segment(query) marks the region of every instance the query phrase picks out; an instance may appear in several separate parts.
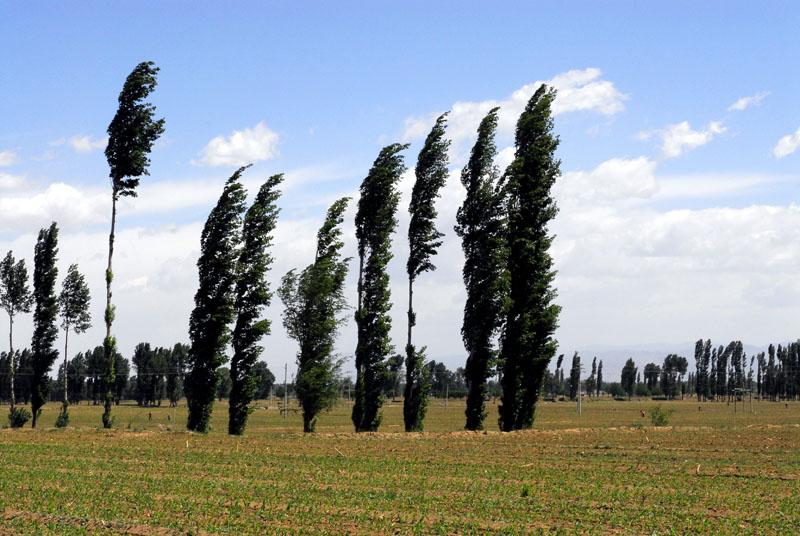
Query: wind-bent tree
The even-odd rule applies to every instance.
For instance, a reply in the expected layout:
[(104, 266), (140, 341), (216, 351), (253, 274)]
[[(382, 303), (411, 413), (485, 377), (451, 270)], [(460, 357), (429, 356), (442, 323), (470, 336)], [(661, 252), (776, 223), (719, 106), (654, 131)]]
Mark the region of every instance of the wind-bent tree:
[(82, 333), (91, 327), (91, 315), (89, 311), (90, 292), (83, 275), (79, 272), (76, 264), (72, 264), (69, 268), (66, 278), (62, 281), (62, 288), (58, 298), (58, 311), (61, 318), (61, 328), (65, 331), (64, 369), (64, 394), (61, 412), (56, 422), (57, 427), (66, 427), (69, 422), (68, 405), (69, 407), (67, 374), (68, 354), (68, 340), (69, 332), (72, 331), (77, 334)]
[(501, 429), (505, 431), (531, 428), (545, 370), (556, 351), (557, 343), (553, 336), (556, 329), (560, 307), (553, 302), (557, 294), (553, 282), (556, 273), (549, 250), (553, 238), (548, 232), (548, 224), (556, 215), (558, 209), (550, 191), (560, 173), (560, 162), (554, 156), (560, 140), (553, 133), (551, 106), (557, 91), (542, 84), (534, 93), (517, 122), (515, 157), (505, 174), (508, 212), (508, 269), (510, 280), (509, 304), (502, 341), (503, 387), (502, 404), (499, 408)]
[(238, 274), (235, 306), (237, 317), (232, 339), (233, 353), (230, 369), (230, 376), (232, 384), (229, 401), (229, 435), (243, 435), (250, 410), (249, 406), (256, 389), (256, 379), (253, 368), (263, 349), (258, 343), (263, 336), (270, 333), (270, 320), (260, 318), (264, 307), (270, 306), (272, 295), (266, 276), (274, 259), (268, 250), (272, 244), (272, 236), (279, 213), (276, 203), (280, 195), (277, 188), (283, 179), (283, 174), (271, 176), (261, 187), (252, 205), (245, 215), (242, 232), (242, 246), (238, 262)]
[(444, 235), (435, 228), (435, 221), (437, 214), (434, 203), (446, 181), (448, 173), (448, 158), (447, 151), (451, 141), (444, 139), (447, 112), (437, 119), (420, 152), (415, 170), (416, 179), (413, 187), (409, 210), (410, 220), (408, 232), (409, 248), (409, 257), (407, 262), (408, 284), (408, 319), (406, 353), (406, 380), (403, 413), (406, 432), (422, 431), (430, 387), (425, 365), (425, 346), (418, 351), (412, 343), (412, 329), (416, 324), (416, 314), (413, 308), (413, 284), (417, 277), (424, 272), (437, 269), (430, 259), (437, 253), (437, 249), (442, 243), (441, 239)]
[(9, 420), (12, 426), (24, 424), (29, 416), (26, 411), (20, 414), (15, 407), (15, 363), (13, 345), (13, 326), (15, 316), (21, 313), (29, 313), (32, 305), (32, 297), (28, 285), (28, 275), (24, 260), (16, 262), (10, 250), (0, 264), (0, 305), (7, 313), (9, 317), (9, 365), (10, 405)]
[(336, 380), (341, 361), (335, 358), (333, 351), (338, 329), (347, 320), (340, 315), (347, 307), (344, 291), (344, 285), (350, 259), (341, 257), (341, 250), (344, 245), (341, 239), (341, 225), (349, 197), (336, 200), (328, 210), (326, 218), (317, 235), (317, 248), (314, 262), (298, 274), (294, 269), (284, 276), (278, 293), (284, 305), (283, 322), (289, 336), (298, 342), (300, 347), (297, 357), (298, 368), (295, 383), (296, 394), (303, 411), (304, 433), (314, 433), (318, 414), (332, 407), (338, 398), (339, 390)]
[(50, 383), (48, 374), (58, 355), (58, 350), (53, 347), (58, 335), (57, 324), (58, 302), (55, 289), (58, 272), (56, 265), (58, 230), (55, 221), (48, 229), (40, 229), (34, 255), (33, 293), (34, 311), (34, 326), (31, 346), (33, 374), (31, 380), (32, 427), (35, 428), (43, 405), (48, 399)]
[(201, 235), (201, 253), (198, 261), (199, 287), (195, 297), (195, 306), (190, 318), (189, 332), (191, 343), (187, 360), (188, 370), (185, 380), (185, 389), (189, 411), (187, 426), (189, 430), (207, 433), (218, 384), (217, 369), (228, 360), (224, 353), (231, 336), (229, 327), (236, 313), (234, 290), (237, 278), (237, 264), (241, 239), (242, 216), (245, 210), (246, 193), (239, 180), (247, 166), (238, 169), (226, 183), (222, 194), (207, 220)]
[(494, 108), (484, 117), (479, 126), (477, 139), (472, 149), (469, 161), (462, 171), (461, 180), (466, 190), (466, 198), (457, 213), (456, 233), (461, 237), (465, 261), (463, 269), (463, 277), (467, 293), (461, 332), (467, 354), (466, 375), (469, 392), (467, 397), (466, 420), (466, 430), (482, 430), (486, 416), (485, 403), (487, 392), (487, 382), (492, 372), (496, 356), (493, 340), (502, 323), (508, 283), (506, 267), (505, 229), (503, 196), (498, 187), (499, 172), (494, 163), (497, 151), (494, 139), (497, 126), (499, 108)]
[(136, 197), (136, 190), (142, 175), (149, 175), (148, 167), (150, 163), (148, 156), (154, 143), (164, 131), (164, 119), (154, 120), (155, 106), (144, 101), (157, 85), (156, 78), (159, 68), (155, 67), (153, 62), (141, 62), (129, 75), (118, 98), (119, 107), (107, 130), (109, 139), (105, 153), (110, 169), (110, 176), (112, 187), (112, 201), (111, 228), (109, 236), (108, 263), (105, 276), (106, 286), (106, 306), (105, 313), (106, 335), (103, 346), (107, 367), (104, 376), (106, 391), (102, 420), (105, 428), (110, 428), (112, 424), (111, 409), (114, 397), (116, 340), (112, 335), (112, 327), (115, 311), (111, 300), (112, 296), (111, 285), (113, 280), (112, 261), (114, 247), (117, 200), (121, 197)]
[(355, 355), (357, 377), (352, 418), (356, 431), (376, 431), (382, 419), (379, 412), (383, 402), (382, 391), (386, 358), (393, 353), (390, 337), (391, 319), (388, 313), (391, 307), (387, 264), (393, 256), (391, 250), (391, 235), (397, 226), (396, 213), (399, 201), (399, 193), (396, 186), (405, 168), (401, 153), (409, 145), (393, 144), (383, 148), (360, 187), (360, 197), (355, 221), (359, 258), (358, 303), (355, 315), (358, 340)]

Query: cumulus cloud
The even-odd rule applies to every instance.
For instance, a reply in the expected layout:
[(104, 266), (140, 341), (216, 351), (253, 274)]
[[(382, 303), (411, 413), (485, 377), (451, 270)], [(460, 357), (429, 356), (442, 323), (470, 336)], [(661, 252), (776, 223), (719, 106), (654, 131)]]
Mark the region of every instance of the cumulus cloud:
[(770, 91), (763, 91), (751, 96), (745, 97), (739, 99), (728, 108), (728, 111), (740, 111), (744, 110), (750, 106), (754, 105), (758, 105), (763, 99), (771, 93)]
[(577, 171), (567, 172), (556, 182), (555, 194), (567, 203), (592, 202), (624, 201), (650, 198), (658, 191), (659, 187), (654, 174), (657, 163), (642, 156), (635, 159), (614, 158), (602, 163), (590, 172)]
[(19, 158), (17, 154), (13, 151), (9, 150), (0, 151), (0, 167), (6, 167), (14, 165), (19, 162)]
[(96, 192), (85, 192), (63, 183), (52, 183), (44, 191), (34, 192), (24, 191), (12, 196), (0, 197), (0, 232), (24, 232), (47, 225), (53, 221), (57, 221), (61, 227), (75, 228), (98, 223), (107, 220), (107, 195)]
[(720, 121), (713, 121), (703, 130), (693, 130), (687, 120), (680, 123), (671, 125), (658, 132), (662, 140), (662, 144), (661, 153), (663, 158), (673, 158), (686, 153), (693, 149), (709, 143), (715, 135), (723, 134), (727, 129)]
[(211, 140), (201, 152), (200, 162), (192, 161), (193, 165), (218, 166), (240, 166), (273, 158), (278, 155), (277, 146), (279, 139), (278, 134), (266, 126), (263, 122), (259, 122), (256, 126), (239, 131), (234, 131), (230, 137), (218, 136)]
[[(481, 119), (494, 107), (501, 107), (498, 116), (498, 136), (503, 139), (513, 136), (516, 122), (528, 101), (538, 87), (544, 83), (557, 89), (558, 93), (552, 107), (553, 116), (570, 112), (590, 111), (609, 116), (625, 110), (623, 102), (627, 97), (616, 88), (612, 82), (601, 79), (602, 71), (596, 68), (588, 68), (583, 70), (574, 70), (560, 74), (549, 80), (530, 83), (515, 91), (506, 100), (459, 101), (451, 105), (447, 132), (456, 152), (460, 151), (462, 142), (473, 139)], [(403, 140), (408, 141), (425, 137), (441, 111), (424, 116), (407, 118), (404, 122)]]
[(86, 135), (75, 135), (68, 139), (62, 138), (49, 144), (52, 146), (58, 146), (67, 145), (73, 148), (78, 153), (89, 153), (97, 149), (104, 149), (108, 143), (108, 137), (92, 140), (90, 136)]
[(794, 134), (787, 135), (781, 138), (773, 149), (773, 153), (774, 157), (779, 159), (787, 156), (795, 152), (800, 146), (800, 127)]
[(11, 190), (19, 188), (26, 184), (25, 178), (19, 175), (15, 175), (3, 172), (0, 172), (0, 189), (5, 190)]

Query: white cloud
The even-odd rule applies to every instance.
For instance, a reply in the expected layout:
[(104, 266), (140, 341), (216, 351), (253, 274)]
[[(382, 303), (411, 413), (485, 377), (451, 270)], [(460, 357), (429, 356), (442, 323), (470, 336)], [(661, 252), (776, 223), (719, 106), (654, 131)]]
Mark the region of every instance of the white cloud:
[(14, 175), (4, 172), (0, 172), (0, 189), (5, 190), (10, 190), (19, 188), (26, 184), (25, 177), (18, 175)]
[(108, 137), (101, 138), (93, 141), (89, 135), (75, 135), (68, 139), (64, 138), (51, 142), (50, 141), (50, 146), (60, 146), (67, 145), (73, 148), (78, 153), (89, 153), (97, 149), (102, 149), (106, 147), (108, 142)]
[(635, 159), (615, 158), (602, 163), (591, 172), (574, 171), (565, 173), (556, 183), (554, 191), (556, 195), (566, 203), (571, 204), (578, 202), (595, 202), (624, 201), (650, 198), (658, 191), (659, 187), (654, 174), (657, 163), (642, 156)]
[(710, 142), (714, 136), (724, 133), (727, 129), (721, 122), (715, 121), (711, 122), (706, 129), (698, 131), (692, 129), (688, 121), (683, 121), (681, 123), (670, 125), (659, 132), (662, 140), (662, 158), (673, 158), (681, 155), (693, 149), (706, 144)]
[(107, 206), (110, 202), (107, 195), (96, 192), (85, 192), (63, 183), (52, 183), (44, 191), (36, 192), (25, 191), (13, 196), (3, 196), (0, 200), (0, 232), (26, 232), (36, 228), (48, 225), (53, 221), (57, 221), (60, 226), (72, 229), (105, 221), (108, 217)]
[(255, 127), (233, 132), (230, 137), (218, 136), (211, 140), (201, 152), (200, 162), (192, 161), (193, 165), (220, 166), (240, 166), (273, 158), (278, 155), (277, 146), (279, 139), (278, 134), (267, 127), (263, 122), (259, 122)]
[(6, 167), (14, 165), (19, 162), (19, 158), (17, 154), (13, 151), (9, 150), (0, 151), (0, 167)]
[(741, 111), (747, 108), (752, 105), (757, 105), (767, 96), (772, 92), (769, 91), (763, 91), (751, 96), (745, 97), (739, 99), (728, 108), (728, 111)]
[[(627, 97), (618, 90), (612, 82), (600, 79), (602, 73), (600, 69), (589, 68), (582, 70), (573, 70), (556, 76), (550, 80), (531, 83), (513, 92), (507, 99), (500, 101), (492, 99), (478, 102), (460, 101), (452, 104), (448, 118), (447, 137), (452, 140), (456, 154), (463, 152), (462, 142), (473, 139), (481, 119), (494, 107), (501, 107), (498, 116), (498, 137), (501, 139), (513, 137), (516, 123), (526, 104), (537, 88), (544, 82), (558, 90), (557, 96), (552, 106), (552, 112), (554, 116), (570, 112), (591, 111), (610, 116), (624, 110), (623, 102)], [(402, 138), (406, 141), (424, 138), (441, 112), (435, 112), (426, 116), (406, 118), (404, 122), (404, 132)]]
[(795, 152), (800, 146), (800, 127), (794, 134), (787, 135), (781, 138), (773, 149), (773, 155), (779, 159), (787, 156)]

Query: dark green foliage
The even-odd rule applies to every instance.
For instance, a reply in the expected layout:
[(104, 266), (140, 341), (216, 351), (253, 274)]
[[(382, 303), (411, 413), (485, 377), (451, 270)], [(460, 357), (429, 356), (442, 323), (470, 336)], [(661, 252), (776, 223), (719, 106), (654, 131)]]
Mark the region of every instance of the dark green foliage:
[[(653, 363), (648, 363), (644, 368), (643, 375), (646, 386), (649, 391), (654, 392), (658, 384), (661, 373), (661, 368), (657, 365)], [(632, 392), (625, 387), (628, 385), (623, 382), (623, 387), (626, 388), (626, 392)], [(633, 371), (636, 371), (635, 366)], [(632, 363), (632, 360), (628, 360)]]
[(250, 410), (249, 405), (256, 390), (256, 379), (252, 370), (263, 349), (258, 343), (262, 337), (270, 333), (270, 320), (260, 318), (264, 307), (270, 306), (272, 295), (266, 277), (274, 258), (268, 253), (279, 212), (276, 203), (280, 195), (277, 186), (283, 181), (283, 174), (278, 174), (271, 177), (262, 185), (252, 205), (245, 215), (242, 233), (242, 246), (238, 264), (238, 277), (236, 285), (236, 303), (237, 318), (232, 339), (233, 353), (230, 370), (232, 385), (229, 406), (229, 435), (243, 435)]
[(469, 390), (466, 412), (466, 429), (471, 430), (483, 429), (486, 414), (485, 403), (487, 392), (487, 381), (492, 373), (496, 356), (493, 340), (502, 323), (508, 283), (506, 267), (505, 224), (502, 192), (498, 190), (498, 171), (494, 163), (497, 151), (494, 139), (498, 118), (498, 108), (494, 108), (483, 118), (478, 129), (478, 137), (472, 149), (469, 161), (462, 171), (461, 180), (466, 190), (466, 197), (457, 214), (456, 233), (461, 237), (465, 260), (463, 275), (467, 296), (461, 333), (467, 353), (466, 372)]
[(62, 406), (58, 416), (55, 422), (55, 426), (58, 428), (64, 428), (68, 426), (70, 421), (69, 413), (67, 404), (62, 404)]
[(603, 376), (602, 370), (603, 368), (603, 363), (601, 359), (598, 364), (597, 372), (596, 385), (596, 396), (600, 396), (602, 390)]
[(118, 98), (118, 109), (107, 130), (109, 138), (105, 153), (109, 166), (112, 185), (112, 208), (111, 227), (109, 237), (108, 263), (105, 275), (106, 285), (106, 306), (104, 315), (106, 330), (103, 346), (105, 354), (106, 369), (104, 375), (106, 390), (102, 420), (105, 428), (112, 427), (111, 407), (114, 399), (114, 391), (116, 383), (115, 374), (116, 339), (112, 335), (112, 327), (114, 316), (114, 307), (111, 301), (111, 286), (113, 279), (112, 262), (115, 236), (116, 204), (120, 197), (135, 197), (141, 175), (149, 175), (148, 169), (150, 162), (148, 156), (154, 143), (164, 131), (164, 119), (154, 120), (155, 106), (145, 101), (157, 84), (156, 78), (159, 68), (155, 67), (153, 62), (142, 62), (129, 74)]
[[(62, 288), (58, 298), (58, 309), (61, 320), (61, 327), (65, 333), (64, 364), (64, 370), (67, 370), (68, 341), (70, 330), (77, 334), (82, 333), (91, 327), (91, 315), (89, 311), (90, 293), (84, 277), (79, 271), (76, 264), (71, 264), (67, 274), (62, 283)], [(68, 377), (66, 373), (63, 377), (63, 401), (62, 408), (56, 423), (57, 427), (66, 427), (69, 422), (68, 408), (69, 404), (68, 393)]]
[(242, 218), (245, 208), (246, 192), (238, 180), (246, 167), (242, 167), (235, 172), (227, 182), (218, 203), (209, 215), (201, 236), (201, 253), (197, 263), (199, 276), (199, 287), (195, 297), (195, 307), (191, 315), (189, 330), (191, 344), (187, 360), (188, 370), (185, 380), (185, 389), (189, 410), (187, 429), (207, 433), (217, 387), (218, 377), (216, 371), (227, 359), (224, 353), (231, 336), (229, 326), (236, 312), (234, 292), (236, 281)]
[(217, 382), (216, 395), (219, 401), (221, 401), (230, 397), (232, 387), (232, 383), (230, 373), (230, 369), (227, 367), (221, 367), (216, 370)]
[(665, 357), (660, 377), (662, 392), (669, 399), (676, 398), (680, 391), (682, 380), (682, 376), (687, 372), (688, 362), (686, 358), (675, 354), (670, 354)]
[(442, 398), (446, 396), (462, 398), (466, 395), (467, 387), (465, 380), (465, 369), (459, 367), (455, 372), (448, 369), (443, 362), (430, 361), (427, 365), (428, 372), (430, 379), (431, 393), (433, 396)]
[(256, 383), (256, 390), (254, 395), (254, 399), (261, 400), (269, 398), (274, 384), (275, 384), (275, 376), (269, 369), (266, 363), (262, 361), (257, 361), (254, 366), (253, 372)]
[[(633, 396), (635, 384), (636, 382), (637, 368), (632, 358), (629, 358), (626, 362), (622, 369), (620, 385), (629, 398)], [(645, 369), (645, 376), (647, 376), (647, 369)]]
[(336, 381), (341, 362), (332, 354), (339, 327), (347, 320), (340, 315), (347, 305), (343, 290), (350, 258), (341, 259), (341, 250), (344, 245), (341, 239), (341, 225), (349, 197), (336, 200), (328, 210), (326, 218), (317, 235), (317, 249), (314, 263), (305, 268), (299, 275), (294, 269), (284, 276), (278, 293), (284, 304), (283, 323), (290, 337), (299, 343), (300, 349), (297, 355), (298, 369), (295, 384), (297, 397), (303, 410), (304, 432), (314, 432), (318, 414), (334, 405), (340, 393)]
[(596, 379), (597, 371), (597, 359), (595, 355), (592, 362), (592, 370), (590, 376), (586, 380), (585, 384), (586, 388), (586, 395), (590, 396), (594, 395), (597, 382), (597, 377)]
[(56, 223), (52, 223), (49, 228), (40, 230), (35, 248), (33, 281), (34, 325), (31, 348), (33, 371), (31, 386), (32, 425), (35, 429), (43, 405), (48, 399), (50, 385), (48, 374), (58, 355), (58, 350), (54, 348), (58, 333), (56, 318), (58, 310), (58, 302), (55, 292), (55, 288), (58, 271), (56, 265), (58, 230)]
[(357, 377), (352, 418), (356, 431), (376, 431), (381, 422), (380, 409), (383, 403), (382, 388), (385, 370), (385, 359), (394, 352), (389, 335), (391, 324), (389, 313), (391, 306), (387, 264), (392, 257), (391, 246), (391, 234), (395, 230), (397, 222), (395, 215), (399, 201), (399, 194), (396, 185), (405, 169), (401, 152), (409, 145), (393, 144), (382, 149), (372, 168), (360, 186), (360, 197), (355, 221), (359, 258), (358, 301), (356, 317), (358, 340), (355, 355)]
[(26, 409), (22, 407), (16, 407), (9, 412), (8, 421), (9, 419), (9, 426), (12, 428), (22, 428), (31, 418), (31, 413)]
[(576, 400), (580, 387), (581, 359), (577, 351), (575, 352), (572, 361), (569, 379), (569, 396), (570, 400)]
[(384, 397), (391, 397), (393, 401), (398, 396), (400, 387), (404, 378), (404, 369), (403, 365), (405, 360), (402, 354), (396, 354), (387, 359), (386, 364), (386, 369), (385, 380), (383, 390)]
[(132, 361), (137, 373), (134, 389), (134, 398), (139, 406), (160, 406), (162, 401), (167, 395), (167, 376), (169, 372), (169, 356), (170, 350), (158, 347), (153, 349), (149, 343), (142, 342), (135, 347)]
[(176, 407), (179, 401), (184, 395), (184, 382), (186, 363), (189, 347), (181, 343), (176, 343), (171, 351), (167, 354), (167, 368), (166, 393), (170, 403), (170, 407)]
[(560, 140), (552, 134), (551, 104), (557, 92), (542, 83), (528, 102), (517, 123), (515, 158), (505, 173), (508, 217), (508, 270), (510, 281), (509, 302), (502, 339), (503, 385), (502, 404), (499, 408), (501, 429), (506, 431), (530, 428), (533, 424), (535, 406), (538, 399), (545, 370), (556, 351), (557, 343), (553, 336), (556, 329), (560, 307), (553, 303), (556, 293), (553, 284), (555, 272), (549, 250), (553, 238), (548, 233), (548, 224), (557, 214), (557, 206), (550, 192), (560, 172), (560, 163), (554, 154)]
[(444, 139), (447, 112), (439, 117), (427, 138), (419, 155), (415, 171), (416, 180), (413, 187), (409, 210), (410, 220), (408, 232), (409, 248), (409, 257), (407, 263), (407, 271), (409, 278), (408, 336), (406, 347), (406, 380), (403, 409), (405, 430), (409, 432), (414, 431), (422, 431), (427, 405), (427, 397), (429, 390), (426, 376), (422, 370), (425, 365), (424, 347), (418, 352), (412, 343), (412, 329), (416, 322), (416, 314), (413, 308), (413, 284), (419, 274), (436, 269), (431, 260), (442, 243), (441, 239), (444, 235), (435, 228), (435, 221), (437, 214), (434, 203), (446, 181), (448, 160), (447, 151), (451, 141)]
[(154, 143), (164, 131), (164, 119), (154, 120), (155, 108), (152, 104), (144, 101), (157, 86), (156, 75), (160, 69), (152, 62), (142, 62), (129, 74), (118, 98), (119, 108), (107, 130), (109, 140), (105, 153), (110, 169), (114, 196), (135, 196), (141, 175), (149, 175), (148, 169), (150, 162), (148, 157)]
[(676, 410), (672, 409), (663, 410), (660, 404), (650, 409), (650, 416), (652, 425), (657, 427), (666, 426), (668, 425), (668, 420), (670, 416)]
[[(24, 260), (16, 262), (10, 250), (0, 264), (0, 305), (7, 313), (9, 317), (9, 356), (15, 355), (13, 348), (13, 327), (14, 319), (17, 314), (30, 312), (32, 303), (32, 296), (28, 287), (28, 275)], [(8, 359), (10, 410), (13, 414), (15, 407), (15, 364), (13, 359)]]

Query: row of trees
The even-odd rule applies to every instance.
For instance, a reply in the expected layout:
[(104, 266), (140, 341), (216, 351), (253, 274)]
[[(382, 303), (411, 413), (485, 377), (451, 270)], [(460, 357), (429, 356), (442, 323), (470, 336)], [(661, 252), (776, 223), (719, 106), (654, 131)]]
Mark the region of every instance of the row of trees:
[(767, 351), (750, 356), (749, 360), (740, 341), (734, 341), (725, 346), (713, 347), (711, 341), (700, 339), (695, 346), (696, 377), (695, 390), (698, 400), (707, 400), (721, 398), (729, 400), (733, 397), (748, 391), (761, 398), (767, 398), (771, 400), (786, 399), (794, 399), (800, 397), (800, 341), (776, 347), (770, 343)]
[[(499, 371), (503, 390), (499, 427), (509, 430), (531, 427), (545, 370), (557, 347), (553, 337), (560, 308), (556, 306), (548, 225), (557, 210), (550, 191), (559, 173), (551, 109), (555, 90), (541, 85), (531, 98), (517, 122), (515, 159), (502, 175), (495, 165), (497, 109), (491, 110), (479, 127), (478, 138), (461, 178), (468, 195), (459, 211), (457, 228), (467, 259), (463, 270), (467, 296), (462, 333), (467, 351), (466, 381), (468, 390), (467, 429), (483, 428), (488, 379)], [(204, 227), (198, 264), (200, 283), (191, 315), (184, 387), (189, 407), (188, 429), (206, 432), (219, 380), (218, 369), (228, 360), (225, 351), (231, 344), (229, 433), (242, 434), (255, 388), (254, 366), (262, 349), (257, 342), (270, 331), (270, 323), (260, 315), (273, 296), (265, 277), (272, 263), (269, 248), (278, 213), (276, 205), (281, 174), (268, 178), (245, 214), (246, 194), (239, 181), (243, 168), (232, 175)], [(394, 144), (384, 147), (361, 186), (355, 224), (359, 255), (355, 400), (352, 417), (356, 431), (376, 430), (380, 424), (383, 389), (394, 350), (389, 337), (391, 300), (387, 270), (399, 199), (397, 184), (405, 168), (402, 152), (409, 146)], [(330, 407), (336, 397), (332, 382), (342, 361), (331, 355), (346, 303), (342, 290), (349, 260), (341, 258), (341, 222), (348, 200), (342, 199), (333, 204), (319, 233), (315, 262), (302, 271), (285, 275), (279, 293), (285, 305), (284, 326), (299, 343), (297, 389), (307, 431), (313, 431), (318, 413)], [(157, 66), (143, 61), (128, 76), (118, 99), (119, 107), (107, 130), (109, 139), (105, 154), (109, 165), (112, 195), (106, 286), (104, 357), (104, 427), (111, 427), (118, 358), (112, 329), (115, 312), (112, 302), (113, 260), (117, 203), (121, 197), (135, 197), (141, 176), (149, 174), (149, 152), (164, 130), (164, 119), (155, 119), (155, 107), (146, 100), (156, 86)], [(434, 203), (448, 175), (448, 141), (444, 138), (447, 114), (439, 116), (418, 157), (410, 209), (408, 321), (405, 361), (404, 417), (406, 430), (422, 430), (431, 382), (423, 345), (418, 350), (411, 337), (418, 318), (413, 306), (413, 284), (421, 274), (436, 268), (432, 261), (443, 235), (434, 225), (437, 214)], [(41, 232), (34, 277), (34, 318), (32, 396), (34, 424), (46, 394), (45, 378), (59, 352), (54, 349), (57, 302), (53, 294), (57, 228)], [(149, 404), (156, 400), (161, 386), (140, 375), (136, 385), (137, 399)], [(145, 370), (165, 360), (164, 351), (140, 348), (136, 358)], [(62, 412), (68, 421), (66, 397)], [(25, 309), (10, 308), (10, 316)]]
[[(32, 417), (32, 426), (35, 427), (43, 404), (47, 401), (51, 386), (49, 373), (58, 356), (58, 351), (54, 346), (58, 332), (57, 319), (61, 319), (61, 327), (65, 333), (64, 363), (62, 369), (67, 367), (69, 332), (81, 333), (91, 326), (91, 317), (88, 310), (90, 298), (88, 288), (76, 265), (71, 265), (63, 281), (60, 293), (56, 296), (58, 227), (54, 222), (50, 227), (40, 230), (34, 252), (33, 292), (28, 287), (28, 274), (24, 260), (16, 261), (12, 252), (8, 252), (0, 264), (0, 306), (7, 312), (9, 319), (9, 348), (1, 370), (7, 371), (8, 394), (10, 406), (9, 421), (12, 427), (20, 427)], [(30, 352), (15, 352), (13, 346), (13, 328), (15, 318), (20, 314), (31, 312), (33, 307), (34, 325)], [(15, 384), (16, 370), (23, 366), (26, 374), (24, 388), (20, 391), (31, 401), (32, 413), (16, 406), (18, 388)], [(63, 375), (63, 402), (57, 425), (65, 426), (69, 423), (67, 375)]]
[[(557, 348), (553, 337), (559, 308), (552, 303), (555, 296), (547, 226), (557, 211), (550, 190), (559, 172), (550, 107), (556, 92), (543, 85), (535, 93), (518, 121), (515, 160), (502, 176), (494, 164), (497, 109), (491, 110), (479, 126), (478, 139), (461, 177), (468, 195), (458, 214), (457, 233), (462, 237), (466, 258), (464, 277), (468, 293), (462, 333), (469, 354), (465, 371), (468, 395), (467, 429), (483, 428), (488, 378), (500, 371), (502, 384), (501, 429), (508, 430), (530, 427), (546, 367)], [(204, 227), (198, 264), (200, 284), (190, 322), (190, 338), (185, 389), (189, 405), (188, 429), (206, 432), (219, 379), (217, 371), (227, 360), (225, 349), (232, 344), (229, 434), (242, 434), (254, 389), (252, 367), (261, 349), (256, 342), (270, 331), (270, 323), (259, 316), (273, 296), (265, 277), (273, 260), (267, 252), (279, 210), (275, 206), (282, 177), (276, 174), (265, 183), (245, 216), (245, 192), (239, 181), (246, 166), (232, 175)], [(406, 168), (402, 153), (408, 146), (394, 143), (382, 149), (361, 186), (355, 221), (358, 256), (356, 376), (352, 417), (356, 431), (378, 430), (387, 383), (396, 391), (400, 367), (389, 336), (391, 326), (388, 266), (399, 201), (398, 182)], [(320, 412), (330, 408), (340, 394), (335, 381), (342, 361), (332, 353), (347, 303), (343, 292), (349, 259), (342, 258), (341, 222), (349, 199), (341, 199), (331, 206), (317, 236), (315, 261), (300, 272), (293, 270), (283, 277), (278, 293), (284, 304), (283, 325), (298, 343), (296, 393), (303, 410), (304, 430), (312, 432)], [(438, 117), (418, 157), (410, 209), (408, 275), (409, 280), (404, 398), (404, 418), (406, 431), (422, 430), (434, 369), (426, 365), (425, 347), (417, 348), (411, 336), (418, 317), (413, 305), (413, 284), (422, 273), (436, 269), (432, 261), (443, 235), (434, 225), (437, 214), (434, 203), (447, 177), (449, 141), (444, 138), (447, 114)]]

